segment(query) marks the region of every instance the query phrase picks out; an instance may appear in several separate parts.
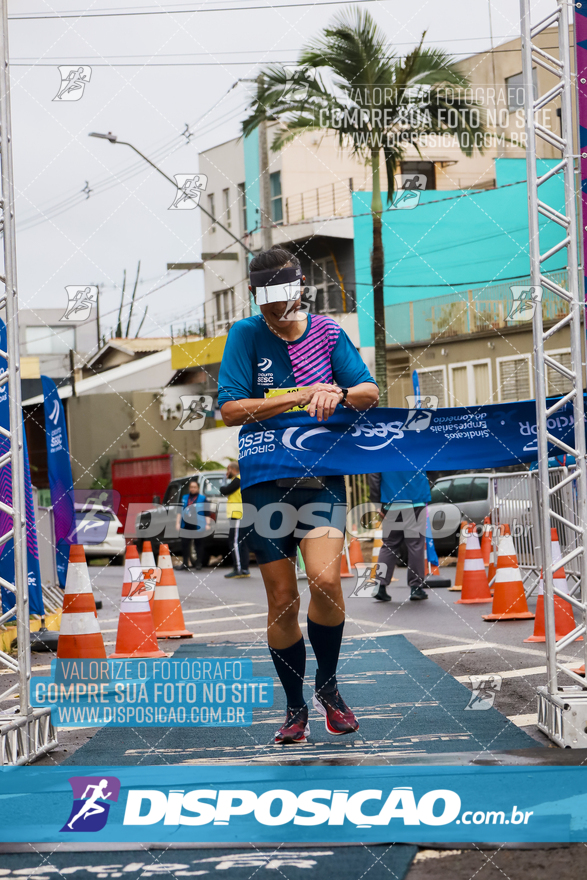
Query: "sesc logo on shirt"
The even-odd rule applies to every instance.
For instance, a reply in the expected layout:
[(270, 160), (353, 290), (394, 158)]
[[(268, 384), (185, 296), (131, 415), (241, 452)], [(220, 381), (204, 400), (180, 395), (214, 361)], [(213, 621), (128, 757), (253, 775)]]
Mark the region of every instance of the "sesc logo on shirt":
[(272, 365), (272, 360), (264, 356), (257, 365), (261, 372), (258, 373), (257, 378), (257, 384), (259, 385), (272, 386), (274, 380), (273, 373), (268, 372)]

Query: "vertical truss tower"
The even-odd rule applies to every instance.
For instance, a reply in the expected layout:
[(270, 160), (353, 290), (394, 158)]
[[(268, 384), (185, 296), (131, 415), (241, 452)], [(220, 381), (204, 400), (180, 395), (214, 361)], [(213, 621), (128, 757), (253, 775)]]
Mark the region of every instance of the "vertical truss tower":
[[(530, 19), (530, 0), (520, 0), (521, 17), (523, 77), (525, 88), (525, 118), (527, 141), (527, 165), (530, 259), (532, 284), (548, 289), (568, 305), (569, 313), (548, 330), (544, 330), (541, 304), (536, 304), (533, 319), (534, 356), (539, 472), (538, 480), (540, 539), (544, 576), (545, 625), (548, 685), (538, 689), (538, 727), (561, 747), (587, 747), (587, 694), (585, 678), (563, 665), (561, 656), (586, 632), (587, 595), (587, 559), (585, 549), (585, 530), (587, 523), (587, 482), (583, 388), (583, 345), (581, 319), (584, 309), (583, 281), (579, 282), (577, 211), (573, 141), (573, 111), (576, 105), (571, 69), (569, 33), (569, 5), (567, 0), (558, 0), (558, 9), (532, 27)], [(574, 435), (567, 445), (549, 434), (548, 422), (567, 403), (573, 404)], [(576, 465), (560, 483), (549, 486), (548, 445), (576, 458)], [(570, 603), (578, 623), (573, 631), (557, 642), (555, 635), (554, 604), (555, 595)], [(542, 265), (547, 259), (566, 248), (568, 271), (568, 291), (551, 281), (542, 273)], [(572, 365), (569, 370), (545, 352), (545, 342), (569, 328)], [(578, 584), (570, 597), (559, 591), (554, 584), (552, 572), (575, 559), (580, 573)], [(560, 524), (568, 528), (575, 539), (563, 558), (553, 564), (550, 529)], [(545, 371), (553, 369), (568, 381), (572, 389), (554, 404), (547, 405)], [(564, 180), (564, 213), (544, 202), (542, 186), (555, 175), (562, 175)], [(537, 121), (537, 112), (556, 99), (561, 99), (561, 135), (557, 135)], [(536, 153), (537, 137), (560, 153), (560, 160), (539, 176)], [(544, 253), (541, 248), (539, 225), (540, 215), (560, 227), (560, 241)], [(534, 97), (532, 69), (537, 65), (555, 77), (554, 85), (541, 95)], [(558, 58), (544, 51), (534, 41), (544, 30), (555, 27), (558, 33)], [(572, 513), (561, 516), (559, 498), (565, 487), (570, 487), (573, 497)], [(586, 662), (587, 636), (581, 654), (575, 668)]]
[(12, 539), (14, 546), (14, 584), (0, 578), (1, 587), (15, 596), (15, 607), (3, 613), (0, 604), (0, 624), (16, 618), (17, 656), (0, 650), (0, 665), (19, 678), (17, 683), (3, 690), (0, 685), (0, 766), (25, 764), (56, 745), (49, 709), (32, 709), (29, 700), (30, 668), (30, 640), (25, 507), (22, 406), (21, 397), (15, 231), (8, 43), (7, 0), (0, 0), (0, 149), (4, 255), (4, 293), (0, 295), (0, 315), (6, 323), (7, 348), (0, 355), (7, 363), (6, 369), (0, 372), (0, 395), (9, 395), (9, 430), (0, 426), (0, 433), (11, 445), (0, 458), (0, 469), (11, 466), (12, 506), (0, 502), (0, 510), (10, 518), (11, 524), (0, 538), (0, 546)]

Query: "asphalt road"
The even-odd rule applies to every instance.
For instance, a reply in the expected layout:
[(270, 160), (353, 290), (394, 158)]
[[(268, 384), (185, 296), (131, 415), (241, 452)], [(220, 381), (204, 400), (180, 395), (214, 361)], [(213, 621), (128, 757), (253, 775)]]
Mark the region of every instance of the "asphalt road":
[[(524, 644), (524, 638), (532, 633), (533, 621), (484, 622), (481, 614), (489, 612), (489, 606), (466, 606), (455, 604), (460, 594), (443, 589), (430, 590), (428, 601), (411, 603), (406, 582), (406, 569), (397, 569), (397, 582), (391, 584), (392, 603), (381, 603), (369, 598), (351, 598), (356, 583), (353, 577), (342, 581), (347, 607), (346, 637), (401, 633), (443, 669), (471, 687), (470, 676), (497, 674), (499, 684), (491, 690), (495, 707), (521, 727), (542, 745), (554, 747), (536, 728), (536, 686), (546, 683), (544, 644)], [(175, 572), (187, 627), (194, 632), (194, 640), (209, 644), (231, 641), (258, 641), (264, 646), (266, 609), (264, 589), (258, 568), (252, 566), (250, 579), (225, 580), (226, 568), (209, 568), (202, 571)], [(513, 849), (457, 848), (451, 851), (421, 848), (407, 875), (408, 880), (449, 879), (478, 877), (482, 880), (506, 876), (511, 880), (551, 878), (560, 874), (571, 879), (584, 875), (584, 845), (543, 849)], [(123, 568), (91, 565), (90, 570), (96, 599), (101, 599), (103, 606), (98, 614), (108, 653), (114, 650)], [(95, 730), (59, 729), (59, 748), (38, 762), (47, 765), (58, 765), (93, 735)], [(48, 654), (33, 654), (33, 672), (47, 675), (50, 661)], [(304, 623), (309, 598), (306, 580), (299, 580), (302, 608), (300, 619)], [(164, 650), (176, 650), (177, 640), (159, 643)], [(441, 570), (453, 580), (455, 569), (454, 564)], [(579, 657), (570, 651), (564, 657), (570, 661)]]
[[(542, 744), (550, 743), (536, 728), (536, 687), (546, 683), (544, 644), (524, 644), (524, 640), (533, 630), (533, 621), (484, 622), (481, 615), (490, 611), (490, 605), (455, 605), (460, 594), (443, 589), (428, 590), (429, 600), (410, 602), (405, 569), (398, 569), (390, 589), (392, 601), (385, 604), (369, 598), (352, 598), (355, 578), (342, 580), (347, 612), (345, 638), (367, 635), (402, 633), (445, 671), (472, 688), (471, 676), (498, 674), (491, 691), (495, 707)], [(194, 640), (211, 644), (228, 641), (265, 642), (266, 605), (263, 585), (258, 567), (252, 566), (250, 579), (229, 580), (224, 577), (229, 569), (220, 567), (188, 572), (175, 571), (187, 628), (194, 632)], [(96, 599), (101, 599), (103, 606), (98, 615), (108, 654), (114, 650), (123, 568), (91, 565), (90, 570)], [(94, 731), (60, 730), (60, 748), (43, 759), (46, 764), (60, 763), (92, 735)], [(306, 579), (299, 581), (302, 608), (300, 618), (304, 630), (309, 594)], [(34, 654), (33, 670), (47, 675), (49, 659), (47, 654)], [(159, 642), (164, 650), (175, 651), (178, 641)], [(441, 570), (453, 580), (455, 569), (454, 564)], [(572, 660), (579, 655), (569, 650), (564, 658)]]

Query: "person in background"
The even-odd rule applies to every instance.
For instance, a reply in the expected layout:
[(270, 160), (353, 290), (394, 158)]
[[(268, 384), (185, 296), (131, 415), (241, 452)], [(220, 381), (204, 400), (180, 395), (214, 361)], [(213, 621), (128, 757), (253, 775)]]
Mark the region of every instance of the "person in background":
[[(192, 478), (188, 485), (188, 493), (183, 495), (181, 500), (182, 508), (182, 513), (177, 515), (176, 524), (176, 529), (190, 532), (203, 531), (197, 522), (198, 516), (197, 508), (206, 502), (206, 497), (200, 493), (200, 486), (198, 480)], [(201, 570), (205, 538), (194, 534), (194, 538), (188, 538), (182, 535), (181, 539), (183, 563), (178, 570), (188, 570), (191, 557), (192, 542), (195, 538), (196, 559), (195, 570)], [(206, 528), (208, 525), (208, 518), (206, 518)]]
[[(426, 600), (428, 596), (423, 586), (425, 574), (425, 527), (426, 505), (431, 499), (429, 483), (425, 473), (415, 471), (372, 473), (368, 477), (371, 503), (381, 504), (381, 513), (384, 519), (383, 528), (383, 541), (378, 560), (381, 565), (381, 574), (371, 579), (374, 587), (374, 598), (380, 601), (386, 602), (391, 600), (386, 588), (390, 584), (395, 567), (401, 559), (400, 549), (404, 539), (408, 553), (407, 582), (411, 591), (410, 600)], [(392, 521), (385, 522), (385, 518), (390, 510)]]
[(227, 483), (220, 487), (220, 493), (227, 498), (227, 515), (230, 524), (229, 539), (233, 564), (233, 570), (225, 575), (225, 578), (245, 578), (250, 576), (249, 567), (249, 552), (245, 536), (241, 532), (240, 525), (242, 518), (242, 499), (240, 485), (240, 470), (238, 462), (232, 462), (227, 466), (226, 475)]

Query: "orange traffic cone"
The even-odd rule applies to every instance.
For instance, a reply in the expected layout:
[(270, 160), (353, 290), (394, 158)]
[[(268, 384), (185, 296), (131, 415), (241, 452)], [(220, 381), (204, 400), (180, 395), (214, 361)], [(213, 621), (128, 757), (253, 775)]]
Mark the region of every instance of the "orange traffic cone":
[(344, 543), (341, 558), (341, 565), (340, 578), (348, 578), (353, 577), (356, 575), (350, 571), (350, 563), (348, 547), (346, 538), (345, 536)]
[(374, 534), (375, 535), (372, 549), (372, 566), (370, 578), (375, 578), (377, 575), (377, 570), (378, 560), (381, 548), (383, 543), (382, 538), (382, 529), (377, 529)]
[[(554, 595), (555, 635), (557, 641), (572, 631), (576, 627), (572, 606), (560, 596)], [(545, 642), (545, 622), (544, 605), (543, 574), (541, 570), (541, 573), (535, 615), (535, 622), (533, 635), (523, 641), (527, 642)], [(553, 573), (554, 587), (563, 593), (568, 594), (566, 575), (563, 566)], [(552, 557), (555, 563), (561, 559), (561, 553), (557, 530), (553, 527), (551, 531)], [(583, 640), (582, 636), (576, 640)]]
[(462, 579), (463, 575), (465, 558), (467, 537), (470, 525), (467, 521), (462, 521), (461, 525), (459, 541), (455, 580), (454, 585), (449, 588), (450, 591), (462, 591)]
[(121, 598), (121, 603), (115, 652), (107, 656), (114, 659), (127, 658), (160, 658), (168, 655), (158, 648), (154, 626), (147, 593), (141, 585), (132, 593)]
[(133, 578), (130, 569), (142, 567), (137, 548), (135, 544), (129, 543), (126, 548), (125, 556), (122, 593), (123, 598), (129, 595), (133, 592)]
[(186, 629), (171, 558), (169, 547), (165, 544), (160, 544), (158, 566), (161, 572), (160, 579), (155, 588), (155, 597), (153, 607), (153, 616), (156, 634), (157, 638), (192, 638), (194, 634)]
[(492, 537), (491, 539), (492, 531), (491, 520), (489, 516), (484, 518), (484, 524), (481, 542), (481, 549), (483, 561), (486, 568), (490, 563), (490, 556), (492, 548)]
[(98, 621), (94, 597), (87, 567), (83, 545), (70, 545), (69, 560), (57, 652), (57, 657), (66, 659), (75, 658), (84, 658), (97, 659), (106, 657), (103, 640)]
[[(137, 590), (138, 585), (143, 579), (141, 572), (144, 566), (142, 558), (139, 558), (138, 550), (135, 544), (129, 543), (126, 548), (124, 568), (124, 576), (122, 590), (122, 597), (126, 597)], [(147, 594), (151, 611), (152, 611), (154, 596), (154, 585), (151, 577), (144, 584), (144, 590)], [(149, 567), (154, 568), (155, 564), (152, 549), (150, 549), (150, 555), (153, 560)], [(143, 558), (145, 555), (145, 545), (151, 546), (149, 542), (145, 541), (143, 547)]]
[(356, 538), (352, 538), (349, 545), (349, 555), (351, 566), (351, 568), (356, 568), (357, 563), (363, 565), (364, 561), (361, 547), (360, 543)]
[(495, 587), (491, 614), (482, 616), (484, 620), (532, 619), (535, 615), (529, 611), (512, 537), (510, 531), (509, 525), (504, 523), (498, 544), (497, 569), (494, 585)]
[(463, 576), (461, 598), (454, 604), (479, 604), (491, 602), (491, 595), (489, 591), (487, 578), (479, 541), (474, 525), (468, 529)]
[(141, 558), (141, 566), (144, 568), (155, 568), (156, 565), (151, 542), (147, 540), (144, 540), (142, 549)]

